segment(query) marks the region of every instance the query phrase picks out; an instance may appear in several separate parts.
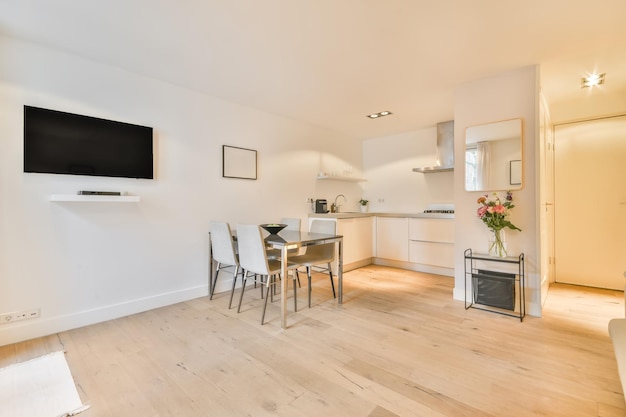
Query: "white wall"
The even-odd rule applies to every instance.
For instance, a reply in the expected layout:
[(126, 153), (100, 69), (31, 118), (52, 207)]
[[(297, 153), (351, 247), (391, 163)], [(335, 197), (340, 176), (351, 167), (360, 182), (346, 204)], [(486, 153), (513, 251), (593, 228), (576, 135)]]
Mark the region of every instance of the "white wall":
[[(507, 242), (510, 255), (524, 252), (526, 260), (527, 288), (526, 297), (528, 314), (541, 316), (541, 309), (539, 277), (538, 210), (538, 187), (536, 173), (536, 144), (539, 132), (538, 120), (539, 104), (539, 86), (538, 67), (532, 66), (514, 70), (486, 79), (461, 85), (455, 90), (455, 170), (457, 174), (454, 179), (455, 221), (455, 280), (454, 299), (464, 300), (464, 250), (468, 248), (481, 252), (486, 252), (489, 231), (476, 215), (477, 205), (476, 200), (485, 192), (467, 192), (464, 188), (463, 170), (463, 149), (465, 129), (470, 126), (522, 117), (523, 123), (523, 188), (513, 192), (515, 207), (512, 212), (510, 219), (512, 223), (521, 228), (522, 232), (507, 230)], [(505, 190), (499, 190), (502, 197)]]
[(413, 172), (412, 168), (436, 165), (436, 126), (396, 135), (367, 140), (363, 142), (363, 168), (366, 174), (368, 181), (364, 184), (365, 196), (370, 202), (370, 211), (377, 212), (413, 213), (422, 211), (430, 203), (452, 203), (454, 198), (453, 189), (454, 172), (441, 172), (424, 174)]
[[(328, 166), (352, 166), (357, 177), (361, 171), (360, 143), (352, 138), (217, 99), (209, 96), (43, 47), (0, 36), (0, 276), (0, 313), (40, 308), (42, 318), (0, 325), (0, 345), (35, 337), (201, 296), (208, 292), (208, 221), (213, 220), (247, 223), (275, 222), (284, 216), (306, 218), (310, 208), (305, 198), (332, 198), (341, 191), (349, 200), (344, 209), (355, 209), (362, 192), (359, 183), (314, 181), (322, 161)], [(23, 104), (151, 126), (155, 129), (155, 180), (143, 180), (23, 173)], [(258, 149), (258, 181), (221, 178), (221, 148), (222, 144)], [(50, 194), (74, 194), (80, 189), (124, 191), (141, 196), (141, 203), (52, 203), (47, 200)]]
[(510, 185), (510, 161), (515, 160), (519, 160), (521, 157), (521, 152), (518, 138), (512, 139), (498, 140), (491, 142), (490, 155), (490, 168), (489, 182), (488, 184), (495, 189), (505, 189), (518, 187)]

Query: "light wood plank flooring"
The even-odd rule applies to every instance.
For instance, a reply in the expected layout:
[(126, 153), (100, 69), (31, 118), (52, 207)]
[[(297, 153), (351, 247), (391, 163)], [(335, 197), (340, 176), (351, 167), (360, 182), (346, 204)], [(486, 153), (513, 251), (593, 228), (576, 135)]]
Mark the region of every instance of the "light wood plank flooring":
[(228, 293), (218, 294), (212, 301), (202, 298), (115, 320), (0, 348), (0, 367), (64, 348), (82, 400), (93, 406), (82, 417), (160, 416), (358, 416), (381, 417), (404, 416), (626, 416), (623, 396), (607, 326), (609, 319), (624, 316), (624, 296), (619, 292), (556, 284), (551, 288), (542, 319), (527, 316), (522, 324), (516, 319), (474, 309), (466, 311), (462, 302), (452, 300), (453, 278), (377, 266), (369, 266), (344, 274), (344, 304), (340, 308), (332, 298), (327, 275), (314, 275), (313, 308), (306, 308), (306, 288), (299, 290), (299, 313), (289, 316), (289, 329), (281, 332), (277, 301), (268, 307), (267, 324), (260, 326), (261, 302), (258, 289), (246, 292), (242, 314), (227, 308)]

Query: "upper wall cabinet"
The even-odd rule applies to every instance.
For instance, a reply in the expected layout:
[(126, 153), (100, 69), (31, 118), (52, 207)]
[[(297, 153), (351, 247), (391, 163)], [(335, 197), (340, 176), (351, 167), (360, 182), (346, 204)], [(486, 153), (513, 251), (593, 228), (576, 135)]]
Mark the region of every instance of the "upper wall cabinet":
[(523, 182), (522, 137), (523, 139), (522, 119), (513, 119), (468, 127), (465, 136), (465, 190), (470, 191), (482, 191), (515, 190), (522, 188)]

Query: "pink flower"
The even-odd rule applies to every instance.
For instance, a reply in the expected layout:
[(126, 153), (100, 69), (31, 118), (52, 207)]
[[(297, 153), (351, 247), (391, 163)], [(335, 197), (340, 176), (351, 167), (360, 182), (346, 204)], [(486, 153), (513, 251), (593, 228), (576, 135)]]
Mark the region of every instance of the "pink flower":
[(506, 208), (502, 205), (501, 204), (499, 205), (494, 206), (493, 211), (493, 212), (497, 213), (502, 214), (506, 212)]
[(477, 210), (477, 215), (483, 223), (485, 223), (490, 230), (500, 230), (504, 228), (509, 228), (513, 230), (521, 230), (510, 222), (508, 219), (511, 209), (514, 208), (512, 193), (508, 191), (505, 199), (501, 200), (495, 191), (490, 199), (487, 195), (478, 198), (477, 202), (480, 206)]

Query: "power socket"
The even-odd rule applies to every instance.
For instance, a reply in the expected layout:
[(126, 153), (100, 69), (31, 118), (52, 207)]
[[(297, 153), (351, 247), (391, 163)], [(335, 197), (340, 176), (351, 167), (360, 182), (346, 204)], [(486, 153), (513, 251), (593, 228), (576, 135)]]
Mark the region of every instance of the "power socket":
[(12, 322), (36, 318), (40, 317), (40, 309), (38, 308), (36, 309), (26, 310), (18, 312), (6, 313), (0, 315), (0, 324), (7, 324)]
[(41, 313), (40, 309), (38, 307), (37, 309), (33, 309), (26, 312), (27, 316), (26, 319), (30, 319), (39, 318)]

